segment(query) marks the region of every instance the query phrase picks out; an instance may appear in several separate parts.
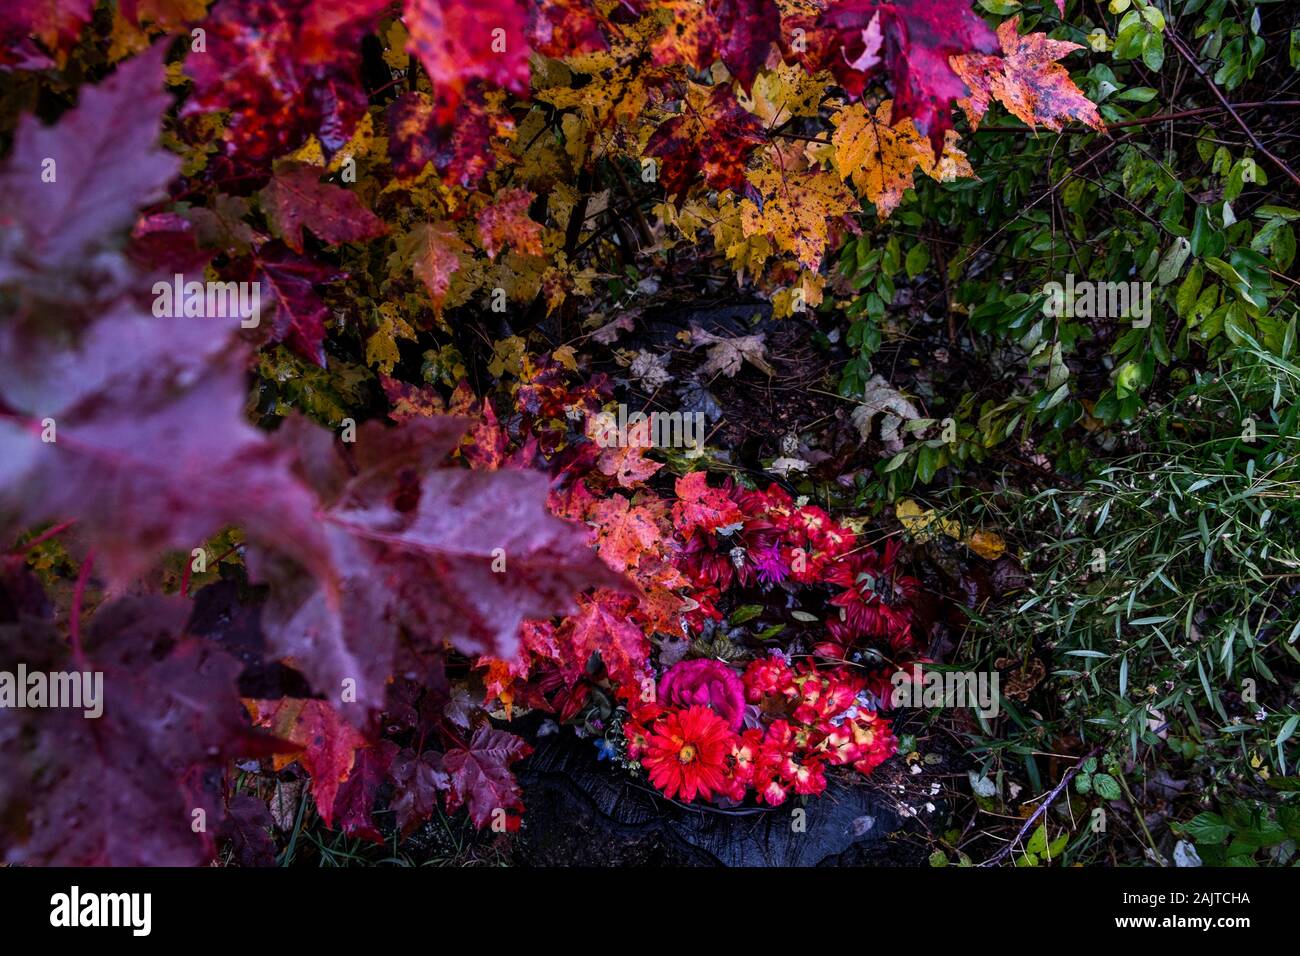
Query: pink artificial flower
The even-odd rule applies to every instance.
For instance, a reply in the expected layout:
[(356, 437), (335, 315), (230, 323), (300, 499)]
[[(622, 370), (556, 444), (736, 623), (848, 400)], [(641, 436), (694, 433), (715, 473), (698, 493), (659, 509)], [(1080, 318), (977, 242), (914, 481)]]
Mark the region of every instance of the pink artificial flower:
[(681, 661), (669, 668), (660, 680), (659, 703), (675, 707), (704, 706), (710, 709), (726, 722), (732, 730), (739, 730), (743, 723), (745, 704), (744, 686), (735, 672), (721, 661), (708, 659), (694, 659)]

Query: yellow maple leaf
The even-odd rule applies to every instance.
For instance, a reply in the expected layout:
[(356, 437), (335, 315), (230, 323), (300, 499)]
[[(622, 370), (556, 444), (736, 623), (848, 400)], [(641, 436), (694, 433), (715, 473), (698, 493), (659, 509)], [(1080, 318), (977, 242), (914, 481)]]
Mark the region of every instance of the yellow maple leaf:
[(798, 65), (782, 63), (774, 70), (761, 73), (755, 80), (751, 91), (736, 90), (737, 99), (744, 108), (760, 117), (769, 129), (775, 129), (795, 117), (817, 116), (824, 89), (831, 83), (830, 73), (822, 72), (811, 76)]
[(393, 368), (400, 360), (400, 353), (397, 343), (398, 339), (414, 340), (416, 336), (415, 331), (399, 312), (399, 307), (396, 302), (391, 301), (382, 303), (378, 308), (379, 320), (377, 329), (368, 339), (366, 345), (366, 363), (386, 374), (391, 374)]
[(907, 117), (891, 127), (892, 100), (884, 100), (872, 114), (861, 102), (840, 108), (831, 118), (835, 128), (828, 153), (834, 169), (843, 177), (851, 180), (858, 193), (873, 203), (880, 218), (887, 218), (901, 202), (905, 190), (914, 187), (914, 173), (917, 168), (933, 178), (945, 182), (974, 175), (967, 158), (957, 145), (958, 135), (951, 130), (946, 131), (944, 152), (936, 162), (928, 140), (920, 135), (911, 119)]
[[(741, 221), (745, 236), (766, 235), (781, 250), (795, 254), (801, 265), (812, 271), (818, 271), (828, 242), (831, 221), (857, 208), (856, 201), (837, 176), (817, 169), (798, 169), (790, 156), (769, 149), (762, 166), (748, 173), (747, 178), (761, 196), (761, 205), (747, 198), (741, 203)], [(775, 155), (781, 165), (774, 165), (770, 158)]]

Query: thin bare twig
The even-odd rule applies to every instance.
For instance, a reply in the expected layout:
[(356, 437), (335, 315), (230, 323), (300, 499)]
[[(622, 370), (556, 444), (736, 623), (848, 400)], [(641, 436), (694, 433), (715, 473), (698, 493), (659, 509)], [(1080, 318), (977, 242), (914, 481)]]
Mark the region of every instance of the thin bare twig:
[(1281, 159), (1264, 146), (1254, 132), (1244, 121), (1233, 105), (1229, 103), (1211, 77), (1206, 74), (1172, 26), (1168, 26), (1166, 33), (1171, 43), (1183, 58), (1206, 84), (1214, 95), (1259, 151), (1271, 161), (1295, 183), (1300, 186), (1300, 177)]
[(1093, 748), (1072, 767), (1067, 770), (1058, 784), (1045, 797), (1037, 809), (1024, 823), (1014, 838), (1010, 841), (990, 859), (979, 865), (983, 867), (991, 867), (1004, 860), (1032, 829), (1039, 819), (1066, 788), (1088, 759), (1097, 756), (1101, 750), (1101, 745)]

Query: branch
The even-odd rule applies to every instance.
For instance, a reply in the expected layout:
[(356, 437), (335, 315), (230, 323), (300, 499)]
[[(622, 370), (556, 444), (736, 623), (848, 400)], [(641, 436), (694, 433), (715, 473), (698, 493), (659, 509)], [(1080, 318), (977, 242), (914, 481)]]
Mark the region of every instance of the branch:
[[(1300, 100), (1272, 100), (1268, 101), (1255, 101), (1196, 108), (1121, 121), (1104, 125), (1107, 131), (1126, 127), (1150, 125), (1163, 122), (1172, 122), (1218, 112), (1247, 109), (1274, 107), (1293, 107), (1300, 106)], [(982, 126), (976, 133), (1021, 133), (1030, 132), (1032, 128), (1025, 126)], [(1084, 134), (1095, 132), (1094, 128), (1073, 126), (1060, 131), (1064, 134)]]
[(1197, 74), (1209, 87), (1212, 92), (1259, 151), (1270, 160), (1295, 183), (1300, 187), (1300, 177), (1282, 160), (1265, 147), (1253, 131), (1243, 120), (1232, 104), (1229, 104), (1218, 87), (1200, 66), (1173, 27), (1169, 26), (1166, 31), (1171, 43)]
[(1033, 828), (1035, 824), (1060, 794), (1064, 791), (1086, 760), (1099, 754), (1102, 748), (1099, 744), (1093, 748), (1072, 767), (1068, 769), (1054, 789), (1048, 793), (1039, 806), (1025, 822), (1014, 838), (1010, 841), (990, 859), (979, 865), (983, 867), (992, 867), (1010, 855), (1014, 848)]

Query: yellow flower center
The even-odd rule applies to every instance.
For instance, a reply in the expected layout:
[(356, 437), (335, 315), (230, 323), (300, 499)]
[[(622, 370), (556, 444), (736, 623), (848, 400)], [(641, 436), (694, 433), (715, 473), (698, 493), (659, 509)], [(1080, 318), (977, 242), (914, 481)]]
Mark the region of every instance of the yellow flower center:
[(696, 748), (690, 744), (684, 744), (679, 752), (679, 760), (682, 764), (686, 764), (695, 759), (696, 753)]

